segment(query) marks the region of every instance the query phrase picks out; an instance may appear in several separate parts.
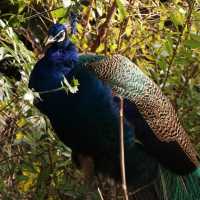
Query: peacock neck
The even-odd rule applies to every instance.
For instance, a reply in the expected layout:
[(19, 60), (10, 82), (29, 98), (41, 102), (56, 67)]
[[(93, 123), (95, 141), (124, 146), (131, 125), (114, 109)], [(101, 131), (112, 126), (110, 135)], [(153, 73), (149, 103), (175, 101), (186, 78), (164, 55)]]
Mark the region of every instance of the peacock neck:
[(50, 45), (48, 49), (46, 50), (45, 55), (46, 57), (47, 55), (47, 57), (51, 55), (52, 51), (53, 52), (59, 51), (63, 49), (68, 50), (68, 49), (72, 43), (69, 39), (67, 39), (61, 42), (56, 42)]
[(54, 43), (51, 47), (49, 47), (45, 55), (45, 59), (47, 62), (48, 63), (47, 66), (51, 68), (56, 69), (54, 68), (61, 70), (65, 68), (65, 72), (67, 70), (68, 72), (72, 70), (75, 66), (78, 60), (78, 52), (75, 45), (68, 39), (63, 42), (58, 43)]

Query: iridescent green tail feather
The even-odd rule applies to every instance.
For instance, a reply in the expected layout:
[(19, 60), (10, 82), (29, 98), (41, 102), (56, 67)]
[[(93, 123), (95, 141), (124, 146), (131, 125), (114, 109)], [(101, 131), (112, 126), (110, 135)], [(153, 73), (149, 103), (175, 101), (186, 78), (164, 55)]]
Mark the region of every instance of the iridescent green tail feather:
[(162, 191), (161, 194), (161, 199), (166, 200), (196, 200), (200, 199), (200, 181), (199, 177), (198, 177), (192, 173), (189, 174), (184, 176), (179, 176), (161, 167), (160, 167), (159, 171), (160, 177), (160, 191)]

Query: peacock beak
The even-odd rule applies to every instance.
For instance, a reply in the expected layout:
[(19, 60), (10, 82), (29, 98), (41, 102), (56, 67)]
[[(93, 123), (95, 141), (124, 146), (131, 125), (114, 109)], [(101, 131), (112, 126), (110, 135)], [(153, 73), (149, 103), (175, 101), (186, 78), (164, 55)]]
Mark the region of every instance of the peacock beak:
[(52, 36), (48, 36), (50, 37), (45, 38), (44, 43), (46, 47), (48, 45), (55, 42), (56, 40), (56, 38)]

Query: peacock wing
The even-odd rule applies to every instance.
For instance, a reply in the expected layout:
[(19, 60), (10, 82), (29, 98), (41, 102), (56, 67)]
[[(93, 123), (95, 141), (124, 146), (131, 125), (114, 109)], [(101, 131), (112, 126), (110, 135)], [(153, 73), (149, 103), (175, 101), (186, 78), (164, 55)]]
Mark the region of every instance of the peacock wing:
[(189, 137), (186, 133), (182, 126), (172, 105), (168, 99), (161, 91), (159, 87), (148, 77), (132, 62), (127, 58), (123, 56), (119, 55), (115, 55), (112, 57), (107, 57), (103, 60), (95, 63), (91, 63), (87, 66), (89, 70), (94, 71), (98, 76), (100, 78), (108, 82), (112, 87), (113, 91), (117, 94), (122, 96), (130, 101), (135, 104), (140, 112), (159, 141), (170, 144), (172, 142), (178, 146), (187, 156), (196, 167), (198, 164), (197, 154), (193, 146), (190, 141)]

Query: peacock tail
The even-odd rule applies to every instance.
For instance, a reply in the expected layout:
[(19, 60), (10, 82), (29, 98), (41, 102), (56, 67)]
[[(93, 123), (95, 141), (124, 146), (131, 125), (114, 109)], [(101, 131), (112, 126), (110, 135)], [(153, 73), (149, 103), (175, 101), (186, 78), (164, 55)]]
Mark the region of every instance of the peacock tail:
[(149, 182), (146, 184), (144, 184), (137, 188), (131, 187), (129, 187), (130, 195), (129, 193), (130, 200), (142, 200), (146, 199), (151, 200), (198, 200), (200, 199), (199, 178), (191, 173), (187, 175), (183, 176), (177, 175), (173, 173), (167, 169), (159, 165), (158, 172), (157, 170), (158, 173), (156, 177), (153, 181)]
[(160, 186), (160, 190), (162, 191), (161, 195), (161, 199), (166, 200), (180, 200), (178, 199), (187, 200), (191, 200), (200, 199), (200, 184), (199, 177), (191, 173), (188, 174), (184, 176), (181, 176), (174, 174), (170, 171), (160, 166), (159, 171), (160, 177), (159, 175)]

